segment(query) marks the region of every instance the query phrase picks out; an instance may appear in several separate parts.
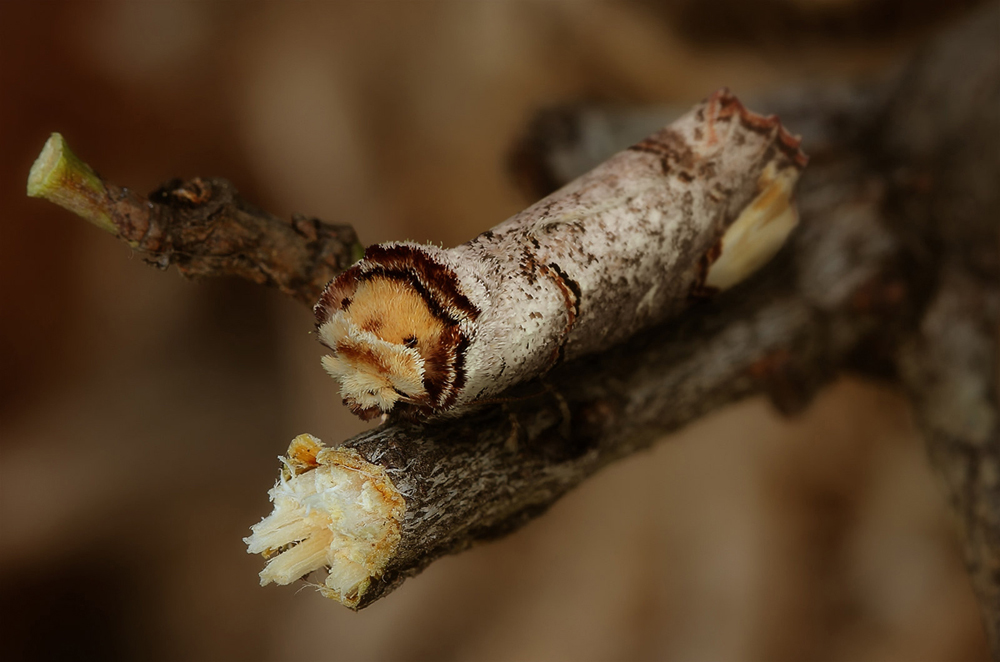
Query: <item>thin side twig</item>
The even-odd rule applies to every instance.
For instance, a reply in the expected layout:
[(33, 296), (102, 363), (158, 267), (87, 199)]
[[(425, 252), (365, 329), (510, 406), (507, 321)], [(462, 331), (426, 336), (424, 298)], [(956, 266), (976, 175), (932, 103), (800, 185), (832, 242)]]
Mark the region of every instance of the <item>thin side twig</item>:
[(28, 184), (28, 196), (48, 199), (120, 238), (132, 248), (146, 254), (148, 261), (162, 269), (174, 265), (187, 277), (238, 276), (258, 284), (271, 286), (311, 306), (331, 279), (359, 258), (363, 249), (350, 225), (333, 225), (312, 217), (294, 216), (289, 222), (256, 208), (241, 197), (229, 181), (219, 178), (169, 181), (147, 197), (102, 179), (72, 152), (61, 135), (53, 133), (32, 168)]

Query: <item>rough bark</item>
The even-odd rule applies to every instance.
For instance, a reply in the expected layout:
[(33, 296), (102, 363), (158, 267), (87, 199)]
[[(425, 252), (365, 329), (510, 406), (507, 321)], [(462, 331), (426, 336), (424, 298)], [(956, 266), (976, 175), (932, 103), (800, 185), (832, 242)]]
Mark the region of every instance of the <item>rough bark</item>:
[(924, 434), (931, 462), (943, 479), (961, 527), (965, 558), (982, 610), (994, 657), (1000, 658), (1000, 351), (1000, 128), (1000, 11), (995, 5), (934, 42), (902, 76), (877, 131), (881, 171), (887, 182), (886, 224), (905, 240), (927, 302), (921, 314), (897, 345), (895, 360), (902, 385), (910, 396), (917, 421)]

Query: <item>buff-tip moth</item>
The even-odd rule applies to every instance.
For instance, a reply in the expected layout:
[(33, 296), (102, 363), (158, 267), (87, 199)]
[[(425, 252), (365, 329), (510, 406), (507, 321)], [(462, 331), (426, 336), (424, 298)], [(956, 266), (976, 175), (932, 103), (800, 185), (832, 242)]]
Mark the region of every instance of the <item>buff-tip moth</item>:
[(364, 258), (331, 282), (314, 308), (319, 340), (332, 351), (321, 363), (341, 385), (341, 396), (352, 412), (365, 419), (401, 409), (423, 416), (457, 411), (542, 374), (561, 361), (603, 349), (687, 308), (692, 299), (732, 287), (753, 273), (778, 251), (797, 221), (792, 189), (808, 159), (776, 118), (753, 114), (726, 90), (720, 90), (667, 127), (617, 155), (551, 195), (465, 244), (449, 249), (406, 242), (381, 244), (367, 248)]

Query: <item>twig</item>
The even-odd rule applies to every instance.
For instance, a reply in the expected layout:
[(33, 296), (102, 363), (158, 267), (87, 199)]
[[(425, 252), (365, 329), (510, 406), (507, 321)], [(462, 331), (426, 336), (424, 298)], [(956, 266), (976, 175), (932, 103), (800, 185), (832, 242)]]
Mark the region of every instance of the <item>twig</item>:
[(313, 218), (295, 216), (288, 222), (260, 210), (242, 199), (229, 181), (218, 178), (169, 181), (147, 197), (105, 181), (71, 152), (61, 134), (53, 133), (29, 173), (28, 196), (46, 198), (122, 239), (131, 247), (148, 255), (150, 262), (163, 269), (175, 265), (182, 274), (191, 277), (216, 276), (238, 276), (259, 284), (272, 286), (308, 305), (315, 303), (327, 282), (360, 257), (362, 250), (352, 226), (335, 226)]

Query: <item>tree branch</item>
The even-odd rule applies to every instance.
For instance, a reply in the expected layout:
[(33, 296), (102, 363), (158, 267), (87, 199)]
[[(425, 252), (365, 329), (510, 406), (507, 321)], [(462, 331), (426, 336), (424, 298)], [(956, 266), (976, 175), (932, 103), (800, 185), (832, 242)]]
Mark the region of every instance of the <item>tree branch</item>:
[(895, 359), (902, 386), (910, 396), (917, 422), (924, 434), (931, 462), (946, 484), (952, 505), (961, 526), (965, 559), (981, 606), (994, 657), (1000, 659), (1000, 389), (998, 385), (1000, 358), (1000, 156), (1000, 42), (997, 38), (1000, 9), (994, 4), (930, 45), (904, 74), (887, 107), (879, 132), (882, 163), (889, 184), (884, 214), (888, 226), (908, 244), (914, 265), (926, 286), (927, 306), (897, 347)]
[[(386, 473), (406, 502), (398, 546), (385, 564), (365, 585), (327, 592), (356, 609), (371, 603), (441, 555), (462, 550), (476, 541), (504, 535), (545, 510), (564, 493), (607, 464), (646, 447), (657, 438), (741, 397), (765, 391), (784, 412), (805, 407), (813, 393), (841, 369), (861, 345), (896, 327), (898, 318), (911, 316), (897, 265), (899, 246), (878, 222), (876, 202), (854, 168), (810, 175), (811, 186), (801, 194), (806, 232), (800, 233), (788, 251), (757, 278), (690, 313), (676, 323), (657, 328), (607, 352), (568, 363), (550, 372), (544, 380), (529, 382), (508, 393), (510, 402), (483, 408), (460, 419), (426, 425), (395, 423), (355, 437), (343, 444)], [(329, 512), (357, 512), (356, 494), (328, 503)], [(302, 470), (288, 473), (311, 481), (310, 471), (324, 462), (298, 461)], [(262, 523), (255, 536), (274, 529)], [(288, 458), (302, 455), (294, 443)]]
[[(331, 570), (321, 589), (354, 609), (369, 605), (440, 556), (517, 529), (602, 466), (648, 446), (655, 439), (741, 397), (765, 392), (782, 412), (797, 411), (835, 374), (849, 369), (902, 385), (913, 398), (936, 467), (947, 483), (963, 525), (967, 557), (995, 655), (1000, 655), (1000, 418), (997, 411), (997, 331), (1000, 264), (999, 126), (1000, 62), (995, 35), (998, 13), (993, 5), (931, 44), (900, 77), (865, 92), (836, 87), (819, 96), (804, 92), (783, 94), (770, 109), (782, 103), (789, 127), (802, 130), (813, 160), (798, 189), (802, 224), (775, 261), (749, 281), (620, 346), (557, 367), (540, 380), (516, 387), (503, 402), (479, 408), (462, 417), (421, 426), (397, 420), (349, 440), (336, 450), (325, 450), (314, 440), (300, 437), (290, 447), (280, 481), (271, 492), (276, 511), (253, 529), (249, 548), (271, 558), (261, 579), (286, 583), (320, 557)], [(216, 268), (188, 273), (234, 273), (275, 285), (309, 303), (326, 281), (302, 254), (338, 255), (324, 264), (330, 275), (347, 264), (354, 235), (314, 222), (316, 236), (345, 237), (325, 254), (312, 243), (263, 264), (251, 241), (302, 234), (295, 227), (246, 208), (227, 187), (212, 180), (209, 191), (226, 190), (223, 219), (252, 217), (254, 232), (207, 224), (211, 213), (194, 223), (184, 254), (202, 254)], [(126, 241), (174, 260), (171, 230), (154, 223), (204, 201), (198, 185), (168, 186), (150, 198), (157, 213), (143, 211), (145, 202), (131, 193), (105, 185), (108, 194), (92, 198)], [(202, 239), (239, 237), (241, 258), (233, 263), (217, 261), (215, 251), (198, 248)], [(563, 177), (543, 163), (534, 168), (555, 184)], [(295, 277), (276, 277), (285, 266)]]

